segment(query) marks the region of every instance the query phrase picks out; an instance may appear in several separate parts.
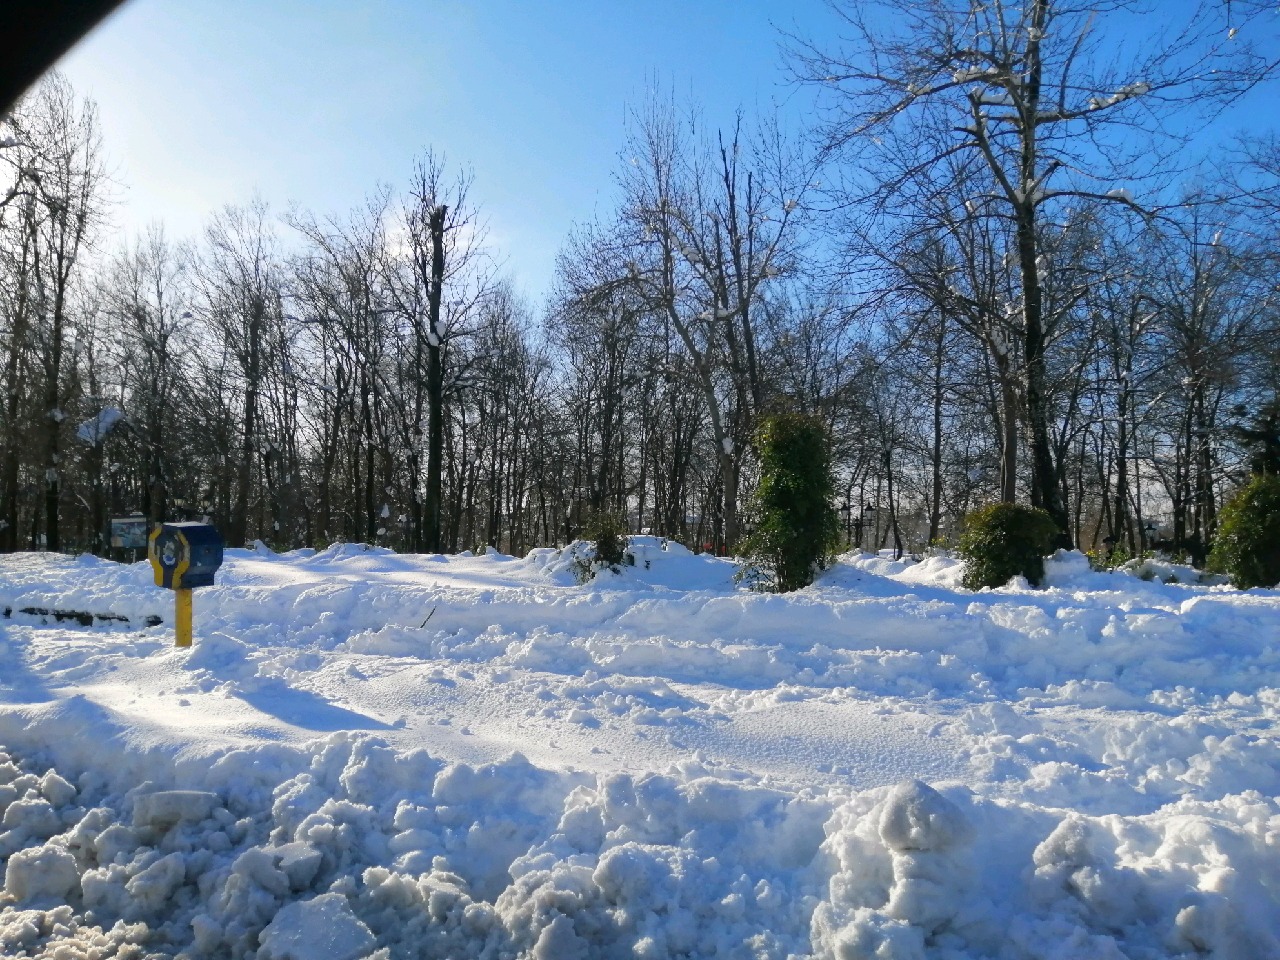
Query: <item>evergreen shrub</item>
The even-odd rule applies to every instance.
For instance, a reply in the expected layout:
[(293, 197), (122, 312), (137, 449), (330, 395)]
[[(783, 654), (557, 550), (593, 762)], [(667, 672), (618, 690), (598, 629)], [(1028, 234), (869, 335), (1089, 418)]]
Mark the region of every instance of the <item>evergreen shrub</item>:
[(575, 574), (580, 583), (585, 583), (594, 578), (596, 574), (605, 569), (617, 572), (622, 564), (633, 562), (627, 553), (629, 542), (626, 519), (620, 514), (603, 510), (595, 513), (586, 521), (583, 531), (584, 539), (591, 542), (591, 546), (574, 557), (573, 563)]
[(622, 564), (629, 541), (626, 519), (619, 513), (601, 510), (595, 513), (586, 523), (585, 530), (586, 538), (594, 542), (597, 561), (610, 567)]
[(834, 490), (829, 441), (824, 423), (816, 417), (797, 413), (778, 413), (767, 417), (758, 428), (754, 441), (760, 458), (760, 479), (754, 498), (757, 527), (742, 545), (748, 562), (738, 577), (752, 581), (759, 588), (785, 593), (811, 584), (816, 570), (824, 569), (831, 561), (839, 536), (839, 523), (833, 504)]
[(1213, 547), (1209, 560), (1210, 569), (1227, 574), (1234, 585), (1242, 589), (1254, 587), (1272, 587), (1280, 584), (1280, 476), (1271, 474), (1255, 476), (1223, 506)]
[(1015, 576), (1024, 576), (1031, 584), (1039, 586), (1044, 576), (1044, 557), (1051, 552), (1059, 534), (1058, 527), (1045, 510), (1008, 503), (997, 503), (973, 510), (965, 517), (963, 533), (956, 549), (965, 562), (962, 584), (971, 589), (1002, 586)]

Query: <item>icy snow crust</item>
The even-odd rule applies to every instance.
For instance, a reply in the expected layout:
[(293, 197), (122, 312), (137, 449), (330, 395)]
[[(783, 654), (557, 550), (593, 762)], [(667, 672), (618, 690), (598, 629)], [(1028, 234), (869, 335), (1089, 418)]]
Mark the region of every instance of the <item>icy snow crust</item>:
[[(0, 957), (158, 957), (353, 960), (364, 957), (695, 958), (1213, 958), (1243, 960), (1280, 957), (1279, 594), (1093, 573), (1079, 554), (1050, 561), (1048, 589), (962, 590), (955, 561), (844, 556), (815, 586), (787, 597), (753, 594), (733, 585), (733, 564), (642, 537), (634, 566), (577, 586), (568, 553), (537, 549), (525, 558), (406, 556), (355, 544), (278, 556), (265, 549), (229, 551), (217, 586), (196, 592), (196, 646), (173, 649), (171, 596), (152, 585), (149, 566), (31, 555), (0, 560), (0, 668)], [(132, 623), (82, 627), (15, 612), (23, 607), (119, 613)]]

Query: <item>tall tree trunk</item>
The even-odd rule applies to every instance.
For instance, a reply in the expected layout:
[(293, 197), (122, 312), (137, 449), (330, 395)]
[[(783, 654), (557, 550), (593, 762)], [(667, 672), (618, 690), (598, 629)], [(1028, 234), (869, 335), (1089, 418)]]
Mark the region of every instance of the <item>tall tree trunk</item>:
[(444, 374), (442, 353), (441, 302), (445, 265), (444, 230), (447, 207), (439, 204), (430, 212), (429, 223), (432, 249), (431, 282), (428, 293), (428, 360), (427, 383), (428, 405), (428, 456), (424, 511), (424, 548), (427, 552), (440, 553), (443, 547), (441, 533), (444, 420)]
[(1044, 508), (1059, 528), (1059, 547), (1071, 548), (1070, 522), (1053, 458), (1049, 427), (1047, 388), (1046, 342), (1043, 309), (1043, 287), (1039, 270), (1035, 188), (1040, 174), (1038, 152), (1037, 127), (1042, 75), (1041, 42), (1049, 13), (1049, 0), (1032, 0), (1030, 22), (1033, 33), (1026, 46), (1026, 108), (1029, 115), (1022, 117), (1023, 130), (1016, 201), (1013, 205), (1021, 279), (1024, 325), (1023, 331), (1024, 361), (1026, 365), (1026, 408), (1032, 453), (1031, 505)]
[(168, 492), (164, 465), (160, 446), (162, 433), (162, 427), (157, 418), (148, 427), (148, 448), (145, 460), (146, 465), (147, 483), (144, 494), (144, 511), (147, 517), (149, 532), (165, 521)]
[(1130, 390), (1127, 377), (1119, 398), (1117, 424), (1116, 483), (1113, 514), (1113, 527), (1111, 535), (1116, 541), (1125, 543), (1131, 555), (1136, 554), (1138, 547), (1135, 537), (1134, 525), (1128, 508), (1129, 498), (1128, 466)]
[(1216, 523), (1215, 504), (1212, 481), (1213, 456), (1210, 430), (1204, 393), (1202, 388), (1198, 393), (1195, 405), (1196, 425), (1194, 436), (1195, 447), (1194, 458), (1196, 475), (1195, 486), (1195, 536), (1192, 542), (1192, 563), (1197, 566), (1202, 566), (1206, 559)]
[(933, 399), (933, 430), (931, 454), (931, 480), (928, 543), (932, 544), (939, 539), (943, 490), (943, 372), (946, 324), (946, 317), (940, 315), (934, 356)]
[(66, 415), (61, 408), (62, 398), (61, 384), (64, 322), (64, 290), (59, 283), (54, 300), (49, 352), (46, 368), (45, 415), (47, 423), (45, 454), (45, 487), (44, 504), (46, 547), (51, 553), (61, 551), (60, 509), (61, 489), (61, 423)]
[[(371, 396), (371, 387), (366, 373), (362, 372), (361, 379), (361, 429), (357, 435), (363, 442), (364, 465), (363, 474), (363, 502), (365, 517), (364, 541), (369, 544), (377, 544), (379, 520), (376, 487), (375, 459), (376, 451), (373, 418), (373, 400)], [(357, 456), (360, 448), (357, 444)]]
[[(0, 460), (0, 553), (9, 553), (18, 550), (20, 439), (18, 425), (21, 399), (24, 393), (22, 379), (21, 349), (26, 336), (25, 325), (26, 306), (22, 298), (15, 313), (10, 334), (10, 343), (5, 372), (5, 431), (3, 456)], [(20, 292), (26, 290), (23, 282)]]
[(1001, 440), (1000, 479), (1001, 501), (1007, 503), (1016, 503), (1019, 427), (1019, 413), (1016, 386), (1006, 358), (996, 358), (1001, 395)]
[(261, 348), (260, 341), (266, 305), (260, 296), (255, 296), (251, 305), (245, 347), (246, 384), (242, 423), (242, 439), (237, 471), (235, 499), (228, 526), (227, 541), (234, 546), (242, 546), (247, 542), (249, 531), (248, 520), (252, 493), (253, 463), (257, 447), (254, 436), (257, 429)]
[(899, 524), (894, 483), (894, 472), (891, 448), (886, 447), (882, 453), (887, 489), (888, 505), (890, 514), (889, 519), (894, 540), (895, 554), (895, 559), (901, 559), (904, 551)]
[(722, 526), (723, 542), (723, 555), (729, 555), (736, 547), (739, 537), (738, 501), (740, 486), (740, 464), (736, 449), (731, 453), (721, 450), (721, 468), (723, 487)]
[(1018, 243), (1022, 274), (1022, 290), (1024, 302), (1024, 359), (1026, 366), (1026, 410), (1030, 436), (1032, 460), (1031, 505), (1043, 508), (1059, 527), (1059, 547), (1071, 548), (1070, 521), (1060, 489), (1058, 475), (1053, 459), (1048, 420), (1047, 377), (1042, 302), (1042, 289), (1037, 261), (1034, 224), (1028, 215), (1018, 217)]

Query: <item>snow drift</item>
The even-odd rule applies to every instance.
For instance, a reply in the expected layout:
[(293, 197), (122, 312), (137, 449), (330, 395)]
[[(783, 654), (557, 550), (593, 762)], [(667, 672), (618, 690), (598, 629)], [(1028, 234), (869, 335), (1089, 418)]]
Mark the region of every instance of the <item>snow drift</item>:
[(956, 563), (846, 556), (813, 587), (782, 598), (737, 589), (731, 564), (645, 538), (634, 566), (579, 587), (560, 553), (413, 558), (356, 545), (278, 556), (265, 549), (229, 552), (217, 587), (196, 592), (196, 647), (173, 650), (171, 627), (138, 628), (148, 615), (172, 620), (171, 598), (151, 585), (147, 566), (26, 555), (0, 560), (0, 607), (73, 608), (130, 617), (86, 627), (15, 612), (0, 622), (0, 955), (18, 957), (253, 957), (259, 960), (427, 957), (1100, 958), (1280, 956), (1280, 746), (1276, 737), (1279, 594), (1092, 572), (1076, 554), (1051, 561), (1048, 589), (961, 590)]

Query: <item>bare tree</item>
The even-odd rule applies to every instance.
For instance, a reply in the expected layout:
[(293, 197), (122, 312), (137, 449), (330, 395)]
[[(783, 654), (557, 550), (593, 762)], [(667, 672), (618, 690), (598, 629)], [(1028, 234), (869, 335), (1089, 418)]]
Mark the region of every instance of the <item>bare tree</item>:
[(739, 477), (752, 425), (764, 399), (755, 316), (771, 283), (793, 267), (796, 255), (795, 225), (810, 181), (805, 163), (780, 135), (766, 127), (760, 138), (747, 139), (739, 119), (730, 136), (703, 137), (697, 115), (680, 120), (673, 105), (654, 98), (637, 116), (623, 155), (629, 158), (619, 178), (625, 195), (619, 215), (619, 243), (624, 251), (632, 289), (688, 354), (710, 422), (722, 487), (716, 540), (721, 548), (732, 548), (738, 538)]
[[(44, 424), (38, 444), (42, 450), (43, 523), (45, 543), (49, 550), (61, 550), (60, 514), (63, 464), (62, 444), (71, 371), (64, 359), (74, 318), (70, 315), (72, 289), (89, 236), (100, 220), (103, 208), (102, 191), (104, 175), (96, 107), (89, 101), (79, 102), (69, 84), (56, 73), (46, 78), (21, 106), (24, 140), (15, 148), (21, 175), (29, 185), (28, 201), (20, 204), (21, 218), (18, 228), (25, 236), (19, 243), (19, 287), (14, 298), (14, 337), (10, 347), (10, 390), (17, 388), (16, 351), (23, 349), (21, 340), (30, 337), (40, 359)], [(12, 520), (16, 491), (11, 466), (5, 480), (8, 520)], [(10, 412), (16, 414), (11, 395)]]
[[(449, 179), (445, 159), (429, 151), (416, 163), (403, 209), (406, 247), (391, 273), (390, 291), (409, 336), (405, 387), (411, 393), (400, 419), (408, 459), (411, 537), (414, 550), (440, 553), (444, 547), (442, 520), (445, 434), (450, 381), (461, 372), (448, 370), (452, 342), (468, 333), (478, 309), (490, 293), (494, 271), (483, 250), (484, 230), (469, 200), (472, 177), (466, 172)], [(425, 476), (421, 465), (423, 416), (426, 420)]]
[(1204, 561), (1216, 526), (1218, 495), (1216, 488), (1223, 479), (1222, 451), (1230, 441), (1227, 412), (1242, 399), (1250, 365), (1265, 354), (1266, 344), (1276, 336), (1276, 292), (1268, 258), (1251, 248), (1248, 239), (1233, 235), (1201, 205), (1191, 205), (1179, 230), (1166, 232), (1157, 248), (1160, 257), (1150, 286), (1158, 315), (1153, 331), (1162, 356), (1155, 377), (1161, 389), (1152, 402), (1164, 413), (1157, 441), (1162, 451), (1151, 458), (1172, 503), (1175, 546), (1187, 549), (1198, 564)]
[(152, 525), (168, 520), (172, 492), (174, 448), (181, 419), (179, 407), (184, 381), (184, 362), (189, 345), (186, 315), (190, 298), (177, 254), (158, 225), (117, 255), (107, 276), (106, 309), (114, 321), (118, 366), (123, 381), (125, 410), (138, 443), (138, 471), (141, 489), (140, 506)]
[(1066, 538), (1069, 524), (1052, 447), (1047, 379), (1049, 340), (1046, 330), (1042, 225), (1063, 203), (1091, 199), (1147, 212), (1155, 201), (1132, 194), (1137, 181), (1153, 174), (1152, 151), (1171, 146), (1169, 128), (1161, 124), (1174, 111), (1217, 108), (1274, 72), (1275, 64), (1256, 53), (1249, 40), (1267, 9), (1264, 3), (1198, 5), (1184, 28), (1155, 29), (1150, 44), (1139, 50), (1121, 42), (1125, 27), (1109, 24), (1152, 9), (1135, 0), (1077, 3), (1066, 0), (912, 0), (906, 3), (860, 3), (838, 7), (852, 35), (847, 47), (832, 51), (804, 41), (794, 44), (798, 75), (832, 92), (822, 136), (827, 153), (858, 160), (869, 175), (849, 193), (887, 203), (907, 184), (934, 180), (937, 169), (952, 157), (975, 157), (987, 175), (971, 195), (954, 197), (954, 203), (991, 209), (1010, 221), (1019, 280), (1016, 308), (1025, 371), (1023, 393), (1031, 450), (1031, 500), (1052, 514)]
[(23, 203), (22, 218), (15, 229), (4, 236), (5, 243), (0, 249), (3, 283), (0, 287), (0, 307), (3, 311), (5, 352), (3, 376), (3, 419), (0, 423), (3, 433), (0, 462), (0, 551), (11, 552), (18, 548), (20, 515), (20, 479), (24, 458), (22, 450), (30, 441), (31, 433), (28, 398), (37, 360), (31, 333), (36, 311), (34, 273), (37, 250), (34, 226), (37, 215), (35, 197), (27, 197)]
[(321, 536), (333, 535), (328, 528), (330, 507), (344, 515), (340, 535), (373, 543), (388, 535), (392, 493), (400, 450), (395, 431), (396, 408), (400, 401), (391, 375), (392, 355), (399, 349), (395, 333), (395, 314), (386, 271), (390, 194), (383, 188), (347, 218), (320, 220), (308, 213), (291, 214), (289, 220), (307, 244), (293, 264), (293, 297), (303, 322), (313, 329), (321, 357), (322, 426), (324, 437), (321, 470)]
[[(269, 224), (267, 205), (259, 199), (243, 208), (228, 206), (212, 218), (205, 230), (204, 241), (195, 251), (192, 262), (201, 298), (197, 308), (202, 321), (236, 362), (242, 403), (239, 415), (239, 449), (234, 453), (235, 475), (233, 499), (227, 520), (226, 537), (231, 544), (244, 544), (248, 535), (252, 496), (258, 460), (270, 460), (273, 447), (263, 433), (262, 396), (271, 359), (267, 351), (280, 340), (278, 330), (285, 323), (282, 296), (282, 265)], [(278, 494), (278, 485), (266, 484), (268, 495)]]

